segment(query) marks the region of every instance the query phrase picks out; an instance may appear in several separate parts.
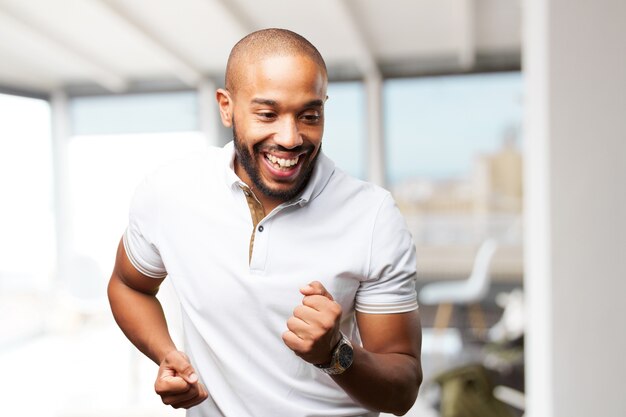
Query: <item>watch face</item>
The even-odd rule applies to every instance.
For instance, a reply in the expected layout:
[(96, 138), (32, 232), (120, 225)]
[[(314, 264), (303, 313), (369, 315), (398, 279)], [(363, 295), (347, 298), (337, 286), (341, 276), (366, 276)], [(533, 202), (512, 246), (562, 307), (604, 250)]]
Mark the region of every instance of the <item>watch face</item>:
[(353, 348), (346, 344), (341, 344), (340, 349), (338, 357), (338, 361), (340, 366), (345, 369), (349, 367), (352, 363), (353, 359)]

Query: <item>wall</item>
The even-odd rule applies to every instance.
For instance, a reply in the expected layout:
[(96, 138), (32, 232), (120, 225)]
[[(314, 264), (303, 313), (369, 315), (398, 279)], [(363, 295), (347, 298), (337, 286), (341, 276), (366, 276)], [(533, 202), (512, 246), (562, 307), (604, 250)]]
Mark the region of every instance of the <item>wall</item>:
[(619, 0), (586, 2), (527, 0), (525, 4), (525, 47), (524, 52), (527, 114), (526, 123), (526, 230), (525, 265), (529, 323), (527, 343), (527, 415), (533, 417), (626, 416), (626, 360), (625, 299), (626, 291), (626, 44), (626, 2)]

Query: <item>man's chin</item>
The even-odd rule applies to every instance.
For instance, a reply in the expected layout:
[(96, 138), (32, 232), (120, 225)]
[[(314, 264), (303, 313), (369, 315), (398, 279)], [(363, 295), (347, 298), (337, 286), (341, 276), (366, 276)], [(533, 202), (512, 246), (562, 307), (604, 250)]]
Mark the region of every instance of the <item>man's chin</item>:
[(258, 187), (263, 194), (267, 197), (279, 200), (285, 201), (290, 200), (299, 194), (303, 186), (298, 184), (284, 184), (278, 183), (268, 184), (267, 182), (263, 182), (263, 187)]
[(256, 158), (254, 164), (250, 164), (244, 154), (241, 159), (243, 167), (254, 184), (255, 188), (266, 197), (272, 199), (282, 202), (292, 200), (299, 195), (306, 186), (310, 179), (313, 169), (313, 164), (316, 158), (317, 154), (310, 161), (310, 154), (302, 155), (295, 169), (289, 170), (283, 172), (269, 165), (260, 151), (256, 150), (254, 154)]

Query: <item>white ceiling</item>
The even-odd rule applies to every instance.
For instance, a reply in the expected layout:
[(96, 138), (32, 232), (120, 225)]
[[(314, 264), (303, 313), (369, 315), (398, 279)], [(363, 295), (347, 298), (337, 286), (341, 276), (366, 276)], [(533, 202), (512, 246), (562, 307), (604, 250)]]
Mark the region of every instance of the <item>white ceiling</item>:
[(334, 78), (355, 77), (372, 72), (386, 76), (476, 70), (519, 65), (521, 22), (520, 0), (318, 0), (306, 2), (299, 0), (0, 0), (0, 87), (44, 94), (60, 88), (94, 86), (103, 91), (124, 92), (141, 83), (166, 83), (194, 88), (205, 77), (221, 77), (231, 46), (248, 32), (265, 27), (284, 27), (300, 33), (316, 45), (325, 58)]

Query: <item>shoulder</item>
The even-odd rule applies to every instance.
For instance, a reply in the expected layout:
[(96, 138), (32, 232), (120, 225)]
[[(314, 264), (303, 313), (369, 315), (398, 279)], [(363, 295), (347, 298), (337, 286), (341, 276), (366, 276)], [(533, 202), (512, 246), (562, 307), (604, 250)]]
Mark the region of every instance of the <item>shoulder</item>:
[(406, 233), (408, 229), (404, 216), (399, 209), (391, 192), (380, 186), (354, 177), (340, 169), (336, 168), (328, 183), (327, 194), (335, 209), (331, 211), (350, 221), (351, 224), (370, 229), (373, 237), (391, 234)]
[(337, 167), (329, 181), (329, 194), (333, 194), (337, 198), (351, 205), (364, 205), (373, 210), (377, 211), (384, 202), (388, 201), (393, 203), (393, 199), (389, 191), (377, 185), (354, 177)]

